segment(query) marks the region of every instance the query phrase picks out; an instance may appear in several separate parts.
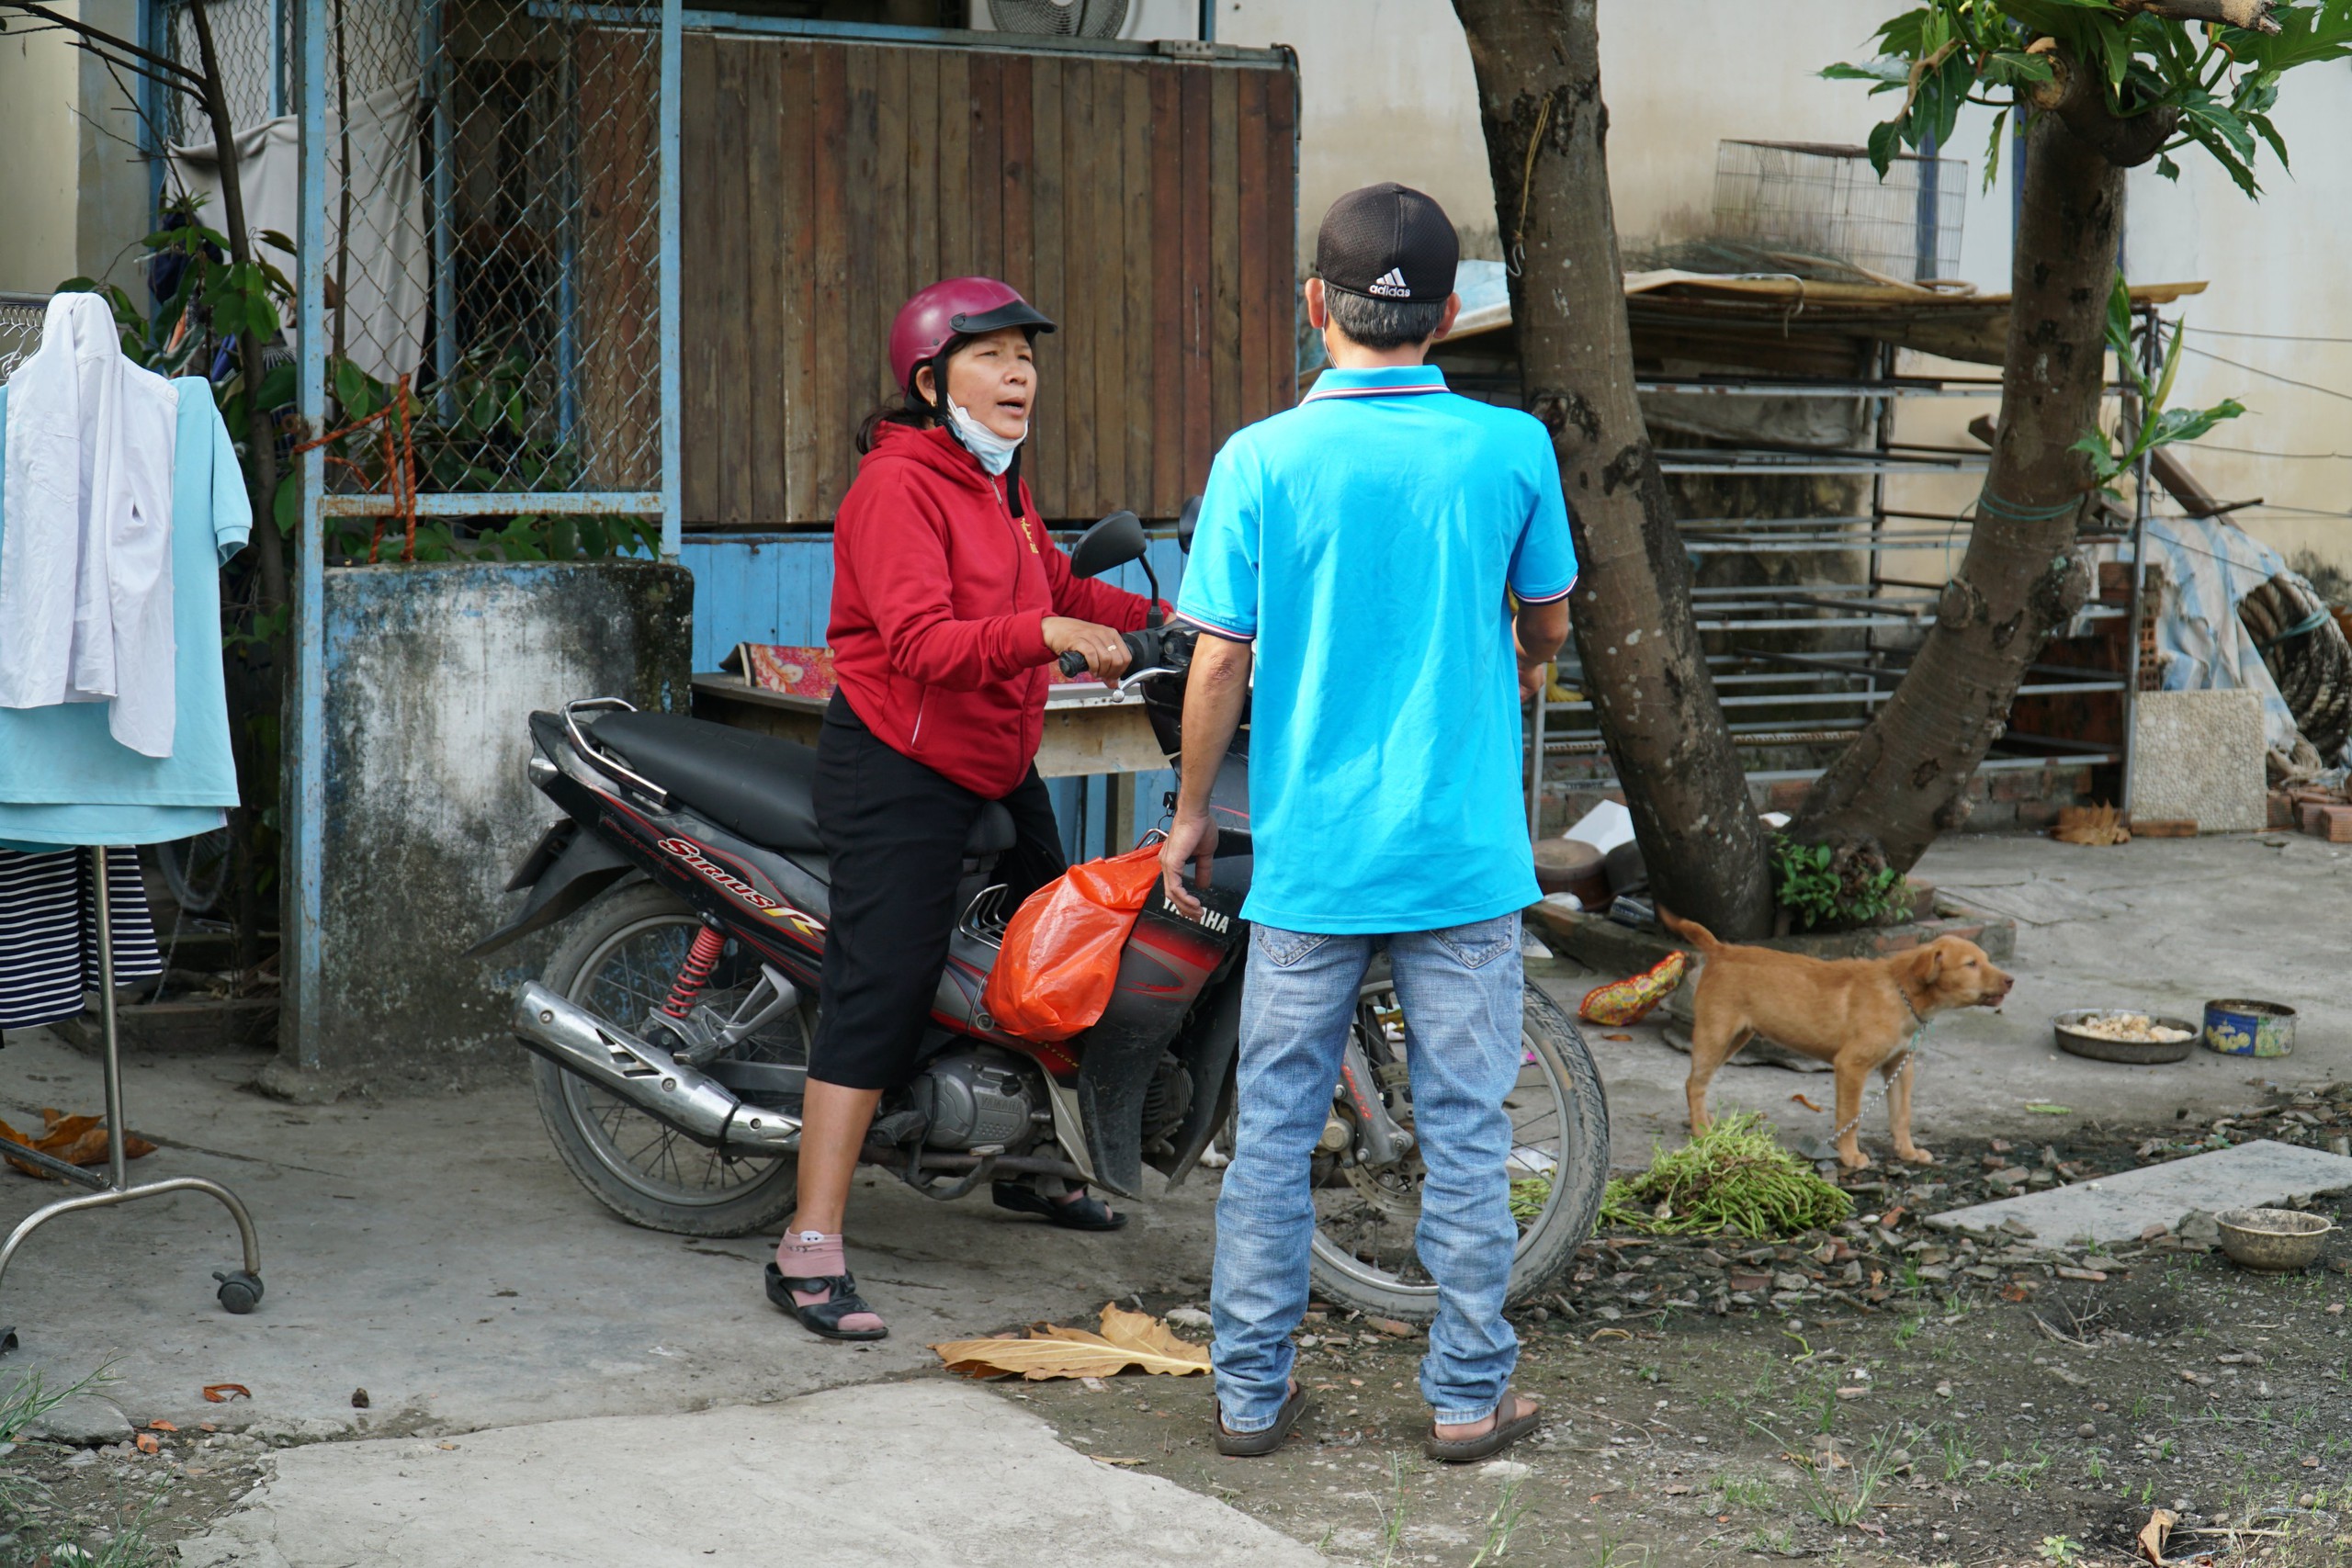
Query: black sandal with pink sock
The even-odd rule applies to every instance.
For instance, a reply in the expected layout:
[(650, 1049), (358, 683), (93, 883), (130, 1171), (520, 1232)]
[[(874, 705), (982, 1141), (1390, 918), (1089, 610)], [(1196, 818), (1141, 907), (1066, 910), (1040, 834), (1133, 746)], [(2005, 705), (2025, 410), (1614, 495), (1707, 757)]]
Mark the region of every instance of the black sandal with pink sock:
[(887, 1337), (888, 1331), (878, 1314), (858, 1295), (854, 1278), (847, 1268), (841, 1235), (811, 1232), (787, 1234), (779, 1247), (777, 1261), (766, 1266), (765, 1292), (773, 1303), (795, 1316), (806, 1328), (821, 1337), (845, 1341), (872, 1341)]

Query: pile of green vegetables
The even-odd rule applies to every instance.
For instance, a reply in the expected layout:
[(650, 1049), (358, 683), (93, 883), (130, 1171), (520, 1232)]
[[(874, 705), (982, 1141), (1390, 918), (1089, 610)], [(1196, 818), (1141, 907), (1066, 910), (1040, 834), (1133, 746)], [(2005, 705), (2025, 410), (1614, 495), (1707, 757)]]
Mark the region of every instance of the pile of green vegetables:
[(1602, 1224), (1647, 1235), (1712, 1235), (1728, 1232), (1759, 1238), (1793, 1235), (1843, 1222), (1853, 1213), (1850, 1197), (1780, 1144), (1770, 1123), (1758, 1113), (1724, 1114), (1681, 1148), (1656, 1154), (1649, 1171), (1608, 1182), (1600, 1212)]

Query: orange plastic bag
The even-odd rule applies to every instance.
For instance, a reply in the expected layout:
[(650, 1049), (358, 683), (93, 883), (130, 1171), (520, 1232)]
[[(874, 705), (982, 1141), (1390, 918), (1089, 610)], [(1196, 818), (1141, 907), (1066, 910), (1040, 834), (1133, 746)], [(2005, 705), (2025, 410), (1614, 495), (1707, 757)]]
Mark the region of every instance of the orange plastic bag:
[(1151, 843), (1122, 854), (1077, 865), (1028, 897), (1012, 918), (983, 991), (982, 1004), (998, 1028), (1023, 1039), (1057, 1043), (1082, 1032), (1097, 1021), (1110, 1000), (1125, 940), (1160, 876), (1159, 846)]

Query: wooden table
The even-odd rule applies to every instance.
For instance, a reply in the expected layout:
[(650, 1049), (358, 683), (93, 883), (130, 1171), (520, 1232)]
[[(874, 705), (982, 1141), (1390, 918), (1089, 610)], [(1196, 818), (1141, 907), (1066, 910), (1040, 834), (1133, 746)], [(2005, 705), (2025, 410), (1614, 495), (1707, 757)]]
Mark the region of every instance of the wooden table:
[[(1052, 778), (1104, 774), (1127, 775), (1164, 769), (1169, 765), (1152, 732), (1139, 694), (1118, 694), (1097, 682), (1054, 684), (1047, 698), (1042, 741), (1035, 763), (1042, 777)], [(703, 673), (693, 676), (693, 711), (695, 716), (815, 745), (827, 700), (759, 689), (731, 673)], [(1132, 777), (1123, 777), (1111, 791), (1112, 809), (1108, 842), (1124, 847), (1136, 838)]]

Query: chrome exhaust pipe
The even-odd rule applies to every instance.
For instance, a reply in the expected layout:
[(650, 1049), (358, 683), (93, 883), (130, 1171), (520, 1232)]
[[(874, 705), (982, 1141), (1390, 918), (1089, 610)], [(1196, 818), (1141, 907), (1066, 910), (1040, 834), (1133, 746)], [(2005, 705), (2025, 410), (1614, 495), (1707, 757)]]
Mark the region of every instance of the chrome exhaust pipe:
[(702, 1143), (733, 1151), (766, 1155), (788, 1154), (797, 1150), (801, 1120), (779, 1111), (745, 1103), (721, 1084), (608, 1021), (600, 1019), (535, 981), (519, 992), (513, 1021), (514, 1032), (524, 1045)]

